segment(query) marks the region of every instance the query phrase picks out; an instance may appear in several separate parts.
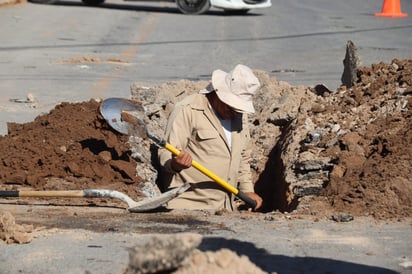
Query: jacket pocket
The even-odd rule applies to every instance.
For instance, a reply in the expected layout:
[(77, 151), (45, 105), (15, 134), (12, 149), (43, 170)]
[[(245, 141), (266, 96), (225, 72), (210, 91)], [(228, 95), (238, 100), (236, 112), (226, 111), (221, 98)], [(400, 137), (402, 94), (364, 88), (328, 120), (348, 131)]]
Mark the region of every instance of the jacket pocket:
[(225, 156), (226, 151), (224, 142), (221, 138), (218, 132), (211, 130), (205, 130), (197, 130), (196, 135), (196, 139), (194, 142), (193, 150), (196, 150), (196, 154), (204, 161), (207, 159), (213, 161), (217, 160)]
[(215, 139), (219, 137), (218, 133), (216, 131), (212, 130), (198, 130), (197, 132), (197, 136), (199, 141), (203, 141)]

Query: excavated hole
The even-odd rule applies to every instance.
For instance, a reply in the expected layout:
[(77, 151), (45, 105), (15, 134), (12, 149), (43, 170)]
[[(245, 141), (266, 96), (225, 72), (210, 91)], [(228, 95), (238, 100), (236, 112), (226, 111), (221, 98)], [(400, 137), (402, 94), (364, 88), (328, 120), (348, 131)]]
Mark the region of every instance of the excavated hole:
[(283, 212), (290, 212), (297, 208), (298, 202), (296, 197), (291, 199), (291, 193), (289, 193), (289, 188), (285, 180), (285, 168), (281, 158), (282, 147), (288, 137), (290, 130), (290, 126), (293, 121), (288, 121), (288, 123), (283, 124), (281, 131), (282, 133), (278, 141), (270, 152), (264, 169), (259, 176), (255, 186), (255, 190), (262, 198), (264, 202), (262, 210), (264, 212), (268, 212), (276, 210)]

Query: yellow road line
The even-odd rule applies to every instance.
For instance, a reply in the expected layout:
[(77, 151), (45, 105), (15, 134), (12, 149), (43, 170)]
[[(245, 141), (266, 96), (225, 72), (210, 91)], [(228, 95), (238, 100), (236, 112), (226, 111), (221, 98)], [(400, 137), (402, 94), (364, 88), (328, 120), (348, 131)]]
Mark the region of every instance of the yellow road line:
[[(139, 48), (139, 44), (145, 41), (150, 33), (152, 32), (154, 25), (156, 19), (157, 19), (158, 15), (152, 14), (147, 18), (145, 19), (142, 28), (138, 29), (138, 31), (134, 37), (131, 41), (131, 45), (125, 49), (120, 53), (121, 59), (127, 59), (127, 61), (131, 62), (132, 58), (138, 54)], [(116, 78), (121, 76), (124, 72), (124, 68), (122, 69), (116, 66), (116, 70), (112, 73), (103, 77), (92, 84), (91, 93), (93, 98), (99, 98), (110, 88), (112, 84), (112, 80)]]

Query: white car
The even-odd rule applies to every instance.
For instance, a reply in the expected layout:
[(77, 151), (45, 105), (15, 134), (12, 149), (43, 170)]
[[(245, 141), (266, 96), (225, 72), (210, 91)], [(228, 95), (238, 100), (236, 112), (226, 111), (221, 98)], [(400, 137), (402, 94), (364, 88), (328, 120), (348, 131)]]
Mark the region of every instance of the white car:
[[(178, 8), (182, 13), (187, 14), (201, 14), (205, 13), (212, 7), (223, 9), (226, 13), (235, 14), (246, 14), (250, 9), (265, 8), (271, 7), (271, 0), (162, 0), (165, 1), (172, 1), (176, 2)], [(97, 6), (105, 2), (105, 0), (82, 0), (83, 3), (89, 6)], [(30, 2), (44, 4), (52, 4), (57, 2), (59, 0), (29, 0)]]
[(271, 0), (175, 0), (178, 7), (181, 12), (187, 14), (201, 14), (205, 13), (212, 7), (223, 9), (225, 12), (233, 14), (245, 14), (251, 9), (262, 8), (266, 8), (271, 6)]

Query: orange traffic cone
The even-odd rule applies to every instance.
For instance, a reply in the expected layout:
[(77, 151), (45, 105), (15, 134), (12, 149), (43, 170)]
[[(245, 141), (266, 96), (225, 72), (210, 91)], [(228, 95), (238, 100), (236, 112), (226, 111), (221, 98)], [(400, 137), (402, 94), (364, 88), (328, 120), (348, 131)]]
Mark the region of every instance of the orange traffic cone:
[(376, 13), (375, 16), (388, 17), (405, 17), (409, 15), (401, 12), (401, 9), (400, 0), (384, 0), (384, 2), (382, 8), (382, 12), (380, 13)]

